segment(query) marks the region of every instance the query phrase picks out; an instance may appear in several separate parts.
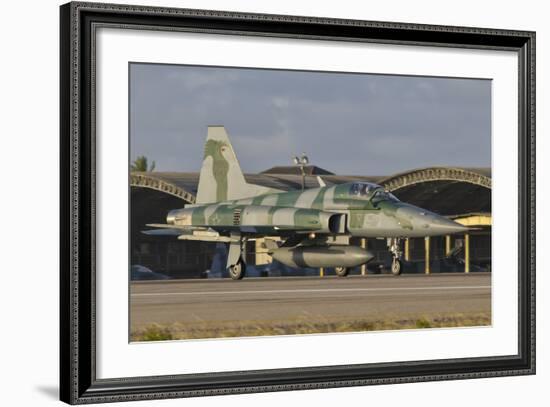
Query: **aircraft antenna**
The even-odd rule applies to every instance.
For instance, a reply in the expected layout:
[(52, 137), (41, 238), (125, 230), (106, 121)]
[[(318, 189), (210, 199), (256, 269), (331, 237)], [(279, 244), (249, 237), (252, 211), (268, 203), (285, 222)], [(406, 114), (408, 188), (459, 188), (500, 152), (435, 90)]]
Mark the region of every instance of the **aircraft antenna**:
[(301, 172), (302, 178), (302, 191), (305, 190), (305, 179), (306, 175), (304, 167), (310, 162), (307, 156), (304, 151), (301, 156), (302, 157), (295, 156), (293, 157), (293, 161), (295, 165), (299, 166)]

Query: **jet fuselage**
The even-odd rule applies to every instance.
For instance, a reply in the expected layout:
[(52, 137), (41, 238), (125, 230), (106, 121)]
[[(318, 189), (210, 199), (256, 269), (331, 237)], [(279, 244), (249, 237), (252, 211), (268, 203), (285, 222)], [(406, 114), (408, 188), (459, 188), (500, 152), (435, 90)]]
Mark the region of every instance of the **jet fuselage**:
[(304, 190), (265, 194), (250, 198), (215, 203), (204, 205), (189, 205), (185, 208), (170, 211), (167, 217), (167, 223), (178, 226), (212, 227), (217, 230), (236, 231), (253, 234), (263, 234), (275, 232), (282, 235), (286, 230), (296, 232), (311, 232), (327, 234), (345, 234), (361, 237), (419, 237), (449, 234), (467, 230), (467, 228), (442, 216), (400, 201), (378, 185), (365, 182), (356, 182)]

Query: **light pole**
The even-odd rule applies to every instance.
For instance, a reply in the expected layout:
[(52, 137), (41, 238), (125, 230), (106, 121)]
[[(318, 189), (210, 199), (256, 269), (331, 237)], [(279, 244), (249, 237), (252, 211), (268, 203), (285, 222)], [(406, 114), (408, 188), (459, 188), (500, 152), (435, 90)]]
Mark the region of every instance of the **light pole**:
[(299, 166), (300, 168), (301, 173), (302, 177), (302, 190), (306, 189), (305, 188), (305, 176), (306, 176), (304, 168), (309, 162), (308, 158), (305, 153), (302, 153), (301, 157), (294, 156), (293, 158), (294, 164)]

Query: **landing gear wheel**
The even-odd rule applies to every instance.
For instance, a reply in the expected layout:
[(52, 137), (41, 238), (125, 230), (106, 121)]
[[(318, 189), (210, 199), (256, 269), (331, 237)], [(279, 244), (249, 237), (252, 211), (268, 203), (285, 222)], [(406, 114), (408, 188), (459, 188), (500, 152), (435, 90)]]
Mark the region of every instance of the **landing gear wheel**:
[(392, 274), (396, 276), (400, 275), (402, 271), (402, 261), (396, 258), (394, 258), (392, 262), (391, 269)]
[(240, 258), (237, 264), (231, 265), (229, 266), (228, 271), (231, 278), (231, 279), (235, 280), (239, 280), (243, 278), (245, 274), (246, 268), (245, 264), (244, 263)]
[(335, 267), (334, 269), (337, 276), (340, 277), (346, 277), (349, 273), (349, 268), (345, 267)]

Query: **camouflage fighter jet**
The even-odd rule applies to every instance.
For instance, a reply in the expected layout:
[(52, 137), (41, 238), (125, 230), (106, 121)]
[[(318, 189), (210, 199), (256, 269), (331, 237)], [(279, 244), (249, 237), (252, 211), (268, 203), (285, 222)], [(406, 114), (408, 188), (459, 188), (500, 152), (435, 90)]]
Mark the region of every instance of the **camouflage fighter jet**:
[(442, 216), (400, 201), (379, 185), (367, 182), (354, 182), (330, 186), (326, 186), (320, 180), (320, 187), (305, 190), (281, 191), (247, 183), (245, 179), (224, 126), (209, 126), (195, 204), (187, 204), (184, 208), (172, 210), (167, 214), (167, 224), (148, 224), (161, 229), (143, 232), (150, 234), (164, 233), (175, 235), (181, 240), (187, 240), (229, 243), (229, 249), (226, 267), (232, 279), (241, 279), (246, 273), (244, 250), (246, 241), (264, 237), (268, 252), (273, 258), (290, 267), (333, 267), (339, 276), (346, 276), (350, 268), (369, 262), (374, 256), (365, 249), (350, 245), (350, 237), (386, 238), (393, 259), (391, 268), (393, 274), (400, 274), (402, 268), (400, 242), (402, 238), (442, 235), (464, 232), (467, 228)]

